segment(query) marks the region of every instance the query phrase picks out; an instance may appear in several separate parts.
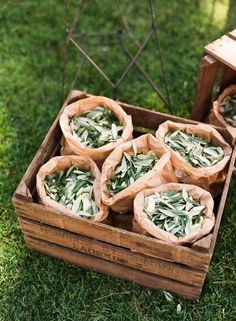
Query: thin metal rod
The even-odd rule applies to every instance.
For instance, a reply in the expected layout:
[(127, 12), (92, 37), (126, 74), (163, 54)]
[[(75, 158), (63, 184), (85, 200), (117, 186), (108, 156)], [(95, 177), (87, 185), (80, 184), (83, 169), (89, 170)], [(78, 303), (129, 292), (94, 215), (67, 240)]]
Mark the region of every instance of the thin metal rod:
[(131, 38), (138, 48), (141, 45), (135, 37), (131, 30), (127, 20), (126, 19), (123, 13), (122, 16), (122, 20), (127, 31), (128, 36)]
[(68, 34), (68, 36), (70, 40), (73, 44), (86, 58), (95, 68), (106, 80), (110, 85), (110, 86), (115, 87), (116, 87), (116, 86), (102, 70), (94, 61), (81, 47), (77, 44), (70, 34)]
[(90, 44), (90, 47), (98, 47), (107, 46), (111, 46), (121, 43), (118, 41), (114, 41), (116, 40), (113, 41), (105, 42)]
[[(84, 65), (86, 61), (86, 57), (84, 56), (83, 55), (79, 65), (75, 76), (72, 82), (71, 83), (70, 88), (71, 90), (74, 89), (75, 86), (78, 82), (79, 81), (82, 68)], [(84, 42), (85, 46), (88, 46), (88, 40), (86, 36), (82, 37), (84, 38)]]
[(62, 52), (62, 63), (61, 67), (62, 69), (61, 86), (61, 104), (63, 104), (65, 97), (65, 84), (66, 74), (67, 56), (67, 47), (66, 40), (67, 34), (66, 36), (67, 22), (67, 0), (64, 0), (64, 46)]
[(93, 32), (88, 32), (90, 33), (84, 32), (83, 32), (76, 34), (73, 35), (74, 39), (76, 37), (82, 37), (86, 36), (86, 37), (103, 36), (124, 34), (126, 32), (122, 29), (117, 29), (119, 30), (109, 31)]
[[(167, 107), (168, 105), (168, 103), (165, 98), (162, 94), (160, 90), (158, 89), (153, 81), (149, 76), (145, 70), (135, 61), (134, 64), (136, 67), (147, 81), (151, 87), (156, 93), (164, 103)], [(128, 49), (124, 46), (123, 45), (123, 49), (125, 52), (131, 59), (132, 55)]]
[(113, 99), (116, 100), (118, 99), (118, 88), (116, 87), (114, 87), (112, 93)]
[[(61, 87), (62, 103), (64, 102), (65, 96), (65, 89), (66, 71), (67, 61), (68, 57), (67, 52), (68, 51), (67, 49), (69, 41), (67, 30), (68, 28), (68, 21), (67, 17), (68, 7), (68, 0), (64, 0), (64, 29), (65, 33), (64, 38), (64, 47), (62, 51), (62, 74)], [(85, 1), (83, 0), (81, 0), (81, 2), (77, 10), (72, 23), (70, 29), (69, 33), (72, 35), (78, 23), (81, 11), (82, 7), (83, 8)]]
[(150, 6), (152, 18), (152, 28), (154, 32), (156, 43), (159, 54), (160, 62), (163, 75), (163, 76), (165, 87), (167, 98), (169, 110), (172, 115), (173, 113), (170, 96), (168, 88), (166, 73), (164, 63), (161, 52), (161, 47), (159, 39), (157, 32), (157, 25), (155, 12), (153, 2), (153, 0), (150, 0)]
[[(136, 61), (135, 64), (137, 68), (138, 68), (140, 72), (147, 81), (151, 87), (156, 93), (159, 97), (164, 103), (166, 106), (168, 110), (169, 104), (165, 97), (163, 96), (161, 92), (157, 87), (148, 74)], [(123, 10), (121, 5), (120, 7), (120, 3), (118, 0), (118, 4), (120, 8), (122, 19), (124, 25), (127, 31), (127, 35), (134, 43), (138, 48), (141, 45), (132, 32)], [(122, 40), (121, 43), (121, 44), (126, 54), (130, 56), (131, 54), (129, 50), (124, 45)]]
[(148, 34), (144, 42), (143, 43), (139, 48), (137, 52), (133, 57), (131, 61), (125, 70), (116, 84), (116, 87), (118, 87), (122, 81), (123, 81), (131, 67), (133, 66), (140, 54), (142, 52), (151, 36), (153, 32), (153, 30), (151, 29)]
[(66, 29), (65, 29), (67, 33), (66, 42), (66, 44), (67, 46), (70, 40), (69, 37), (70, 34), (72, 36), (78, 23), (79, 18), (80, 16), (81, 10), (83, 7), (85, 3), (85, 1), (83, 0), (81, 0), (81, 3), (77, 10), (73, 21), (71, 25), (71, 29), (70, 27), (69, 32), (67, 32), (67, 26)]
[[(78, 83), (78, 82), (80, 78), (81, 71), (83, 66), (86, 61), (86, 57), (84, 56), (83, 55), (79, 65), (75, 76), (72, 82), (71, 81), (70, 89), (74, 89), (75, 84)], [(87, 44), (87, 38), (84, 40), (86, 40), (85, 43), (86, 46)]]
[(77, 83), (80, 77), (80, 74), (83, 66), (86, 60), (87, 59), (83, 56), (81, 61), (79, 65), (75, 76), (72, 82), (71, 83), (70, 88), (71, 90), (74, 89), (75, 84)]

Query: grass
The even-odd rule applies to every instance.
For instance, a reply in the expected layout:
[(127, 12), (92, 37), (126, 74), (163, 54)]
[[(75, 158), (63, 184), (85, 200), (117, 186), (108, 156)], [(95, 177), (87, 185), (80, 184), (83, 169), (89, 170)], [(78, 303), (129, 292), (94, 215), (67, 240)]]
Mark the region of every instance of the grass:
[[(11, 321), (42, 320), (123, 321), (186, 320), (190, 321), (221, 320), (234, 321), (236, 314), (236, 259), (235, 255), (236, 237), (236, 183), (233, 179), (221, 226), (216, 248), (200, 301), (192, 302), (174, 296), (174, 302), (167, 302), (162, 291), (152, 291), (130, 283), (105, 276), (35, 253), (31, 253), (26, 249), (11, 201), (11, 196), (59, 109), (61, 102), (61, 87), (60, 83), (62, 70), (61, 55), (63, 43), (64, 13), (63, 3), (55, 0), (41, 1), (21, 1), (11, 0), (2, 3), (0, 11), (1, 30), (0, 65), (0, 200), (1, 219), (0, 226), (0, 321)], [(167, 1), (161, 0), (156, 2), (159, 31), (168, 78), (168, 82), (175, 113), (182, 116), (189, 116), (195, 89), (199, 61), (205, 44), (228, 32), (235, 27), (234, 22), (236, 11), (235, 1), (231, 0)], [(80, 31), (111, 30), (122, 26), (118, 8), (111, 2), (103, 0), (87, 2), (81, 17)], [(162, 103), (152, 92), (134, 68), (120, 88), (119, 99), (155, 110), (167, 111)], [(97, 59), (112, 79), (117, 79), (128, 61), (118, 45), (110, 48), (103, 46), (99, 50), (94, 47), (89, 49), (90, 54)], [(139, 40), (143, 39), (150, 22), (147, 3), (122, 1), (121, 5), (129, 18), (130, 26)], [(76, 87), (97, 94), (111, 95), (111, 91), (105, 87), (104, 81), (86, 63)], [(150, 43), (139, 60), (163, 90), (163, 84), (154, 43)], [(70, 61), (67, 67), (67, 90), (81, 58), (72, 47), (69, 55)], [(72, 0), (68, 9), (68, 21), (72, 19), (78, 1)], [(177, 316), (176, 307), (179, 302), (182, 308), (181, 313)], [(129, 42), (130, 50), (136, 50)]]

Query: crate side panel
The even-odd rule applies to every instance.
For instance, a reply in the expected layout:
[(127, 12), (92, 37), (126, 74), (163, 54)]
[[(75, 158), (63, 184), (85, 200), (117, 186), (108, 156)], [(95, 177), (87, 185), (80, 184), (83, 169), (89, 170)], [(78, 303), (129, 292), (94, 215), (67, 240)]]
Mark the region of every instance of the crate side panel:
[(29, 202), (23, 202), (19, 199), (15, 199), (14, 201), (17, 214), (48, 225), (54, 226), (59, 228), (103, 241), (137, 251), (166, 260), (187, 265), (204, 271), (208, 269), (209, 261), (209, 257), (208, 253), (205, 253), (182, 246), (169, 244), (163, 241), (158, 240), (154, 238), (148, 237), (100, 223), (92, 222), (88, 220), (80, 218), (75, 218), (53, 210), (47, 207), (37, 204)]
[(205, 278), (206, 272), (185, 267), (179, 264), (174, 263), (146, 256), (117, 246), (112, 245), (73, 233), (29, 220), (20, 217), (20, 225), (24, 233), (33, 237), (70, 248), (77, 251), (92, 255), (114, 262), (140, 270), (185, 283), (197, 286), (202, 286)]
[(82, 267), (91, 269), (101, 273), (125, 280), (131, 281), (150, 288), (157, 289), (164, 289), (175, 293), (186, 298), (193, 300), (198, 299), (200, 295), (202, 288), (188, 285), (164, 278), (158, 277), (155, 275), (144, 272), (139, 271), (135, 269), (129, 268), (119, 264), (111, 262), (82, 253), (77, 252), (73, 250), (67, 248), (34, 238), (25, 235), (25, 240), (28, 247), (32, 249), (47, 255), (57, 258), (66, 260), (76, 265), (80, 265)]
[(214, 249), (220, 226), (221, 220), (225, 206), (226, 201), (227, 199), (228, 191), (230, 186), (230, 182), (232, 177), (233, 169), (234, 171), (234, 166), (236, 158), (236, 146), (235, 144), (231, 158), (227, 175), (224, 185), (223, 191), (221, 197), (220, 202), (217, 213), (216, 218), (215, 225), (213, 231), (213, 235), (211, 247), (211, 254), (213, 254)]

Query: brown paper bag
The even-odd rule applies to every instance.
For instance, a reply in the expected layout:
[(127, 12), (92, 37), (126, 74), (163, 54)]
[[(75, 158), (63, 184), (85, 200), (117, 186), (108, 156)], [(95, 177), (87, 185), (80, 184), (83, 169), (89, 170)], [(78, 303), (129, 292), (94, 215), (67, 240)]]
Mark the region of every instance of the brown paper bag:
[[(133, 199), (138, 192), (144, 189), (154, 187), (169, 182), (177, 182), (177, 180), (170, 162), (170, 154), (167, 148), (162, 144), (156, 140), (154, 136), (150, 134), (145, 134), (131, 141), (125, 143), (117, 147), (108, 157), (105, 161), (102, 168), (101, 183), (101, 189), (102, 201), (114, 211), (119, 213), (130, 212), (133, 208)], [(153, 150), (157, 156), (158, 160), (154, 167), (149, 172), (145, 174), (124, 190), (112, 196), (106, 193), (105, 191), (107, 183), (115, 168), (119, 163), (123, 155), (123, 150), (129, 154), (133, 154), (133, 143), (136, 145), (138, 153), (147, 153), (148, 151)]]
[(206, 121), (211, 124), (217, 126), (226, 128), (231, 135), (235, 144), (236, 140), (236, 128), (227, 123), (224, 118), (220, 112), (220, 105), (223, 100), (228, 96), (236, 93), (236, 85), (231, 85), (223, 91), (223, 92), (213, 104), (213, 108), (211, 110), (209, 115), (208, 116)]
[[(210, 233), (214, 225), (215, 221), (215, 217), (213, 211), (214, 206), (214, 202), (212, 197), (210, 193), (199, 187), (194, 185), (188, 185), (176, 183), (169, 183), (155, 188), (144, 190), (137, 194), (134, 200), (134, 224), (133, 231), (142, 234), (147, 235), (151, 235), (161, 240), (171, 243), (181, 244), (188, 243), (192, 243), (198, 240), (204, 236)], [(158, 227), (148, 218), (147, 214), (143, 211), (144, 205), (145, 197), (153, 194), (157, 192), (182, 191), (184, 185), (186, 189), (190, 196), (191, 196), (201, 204), (201, 205), (206, 207), (206, 210), (202, 228), (186, 236), (178, 238), (174, 235)]]
[(94, 197), (96, 204), (99, 209), (99, 212), (91, 217), (90, 220), (99, 222), (103, 221), (107, 218), (108, 214), (108, 209), (101, 201), (100, 173), (100, 172), (95, 163), (90, 159), (86, 157), (82, 156), (59, 156), (50, 159), (47, 163), (42, 166), (39, 171), (36, 178), (36, 185), (38, 194), (39, 202), (44, 205), (48, 206), (57, 210), (61, 212), (66, 215), (76, 218), (80, 217), (78, 214), (74, 213), (63, 205), (53, 200), (47, 196), (44, 188), (43, 181), (47, 175), (60, 170), (67, 169), (73, 165), (79, 168), (84, 169), (89, 169), (94, 176), (94, 183), (93, 187)]
[[(114, 101), (108, 98), (99, 96), (95, 96), (88, 98), (77, 101), (71, 104), (66, 107), (61, 115), (59, 121), (63, 134), (61, 155), (71, 154), (78, 155), (83, 155), (88, 157), (99, 163), (102, 163), (115, 147), (122, 143), (132, 139), (132, 135), (133, 129), (131, 116), (127, 115), (123, 109)], [(124, 126), (123, 129), (122, 136), (115, 141), (98, 148), (91, 148), (83, 147), (79, 141), (76, 137), (72, 135), (69, 126), (69, 119), (75, 116), (92, 109), (94, 109), (98, 106), (102, 106), (106, 107), (112, 111), (120, 122), (120, 124)]]
[(178, 152), (174, 151), (166, 145), (166, 147), (170, 150), (171, 154), (171, 161), (174, 168), (179, 181), (189, 184), (194, 184), (199, 186), (211, 192), (214, 197), (222, 191), (222, 185), (226, 177), (227, 173), (227, 165), (229, 161), (232, 151), (231, 147), (227, 144), (223, 138), (214, 128), (209, 125), (204, 124), (192, 125), (188, 124), (176, 123), (171, 121), (167, 121), (160, 125), (156, 133), (156, 137), (162, 142), (164, 142), (165, 135), (169, 132), (180, 130), (188, 134), (194, 134), (194, 135), (208, 140), (214, 145), (219, 146), (223, 149), (224, 153), (224, 158), (219, 162), (215, 165), (203, 168), (196, 168), (190, 165)]

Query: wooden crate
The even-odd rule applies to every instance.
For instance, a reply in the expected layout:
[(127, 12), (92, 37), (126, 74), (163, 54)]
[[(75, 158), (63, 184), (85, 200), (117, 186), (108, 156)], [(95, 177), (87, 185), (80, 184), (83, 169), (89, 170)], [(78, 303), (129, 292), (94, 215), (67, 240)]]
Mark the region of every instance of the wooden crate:
[[(228, 173), (221, 196), (215, 199), (215, 207), (216, 221), (214, 229), (211, 234), (189, 246), (172, 245), (154, 238), (141, 235), (131, 232), (131, 223), (132, 215), (111, 215), (114, 225), (107, 225), (90, 221), (79, 217), (77, 219), (67, 216), (60, 212), (37, 203), (37, 197), (35, 187), (35, 178), (39, 168), (52, 157), (59, 154), (61, 134), (58, 118), (64, 107), (70, 103), (89, 96), (85, 93), (77, 91), (72, 91), (53, 124), (16, 190), (13, 196), (14, 205), (27, 246), (31, 249), (54, 257), (64, 259), (84, 267), (119, 278), (135, 282), (146, 287), (164, 289), (190, 299), (195, 299), (199, 298), (214, 249), (222, 215), (226, 200), (236, 154), (235, 148), (229, 166)], [(193, 121), (155, 112), (126, 104), (120, 103), (126, 112), (132, 116), (137, 135), (141, 128), (155, 131), (159, 124), (169, 119), (173, 121), (185, 123), (198, 123)], [(230, 138), (225, 129), (218, 129), (229, 143)]]

